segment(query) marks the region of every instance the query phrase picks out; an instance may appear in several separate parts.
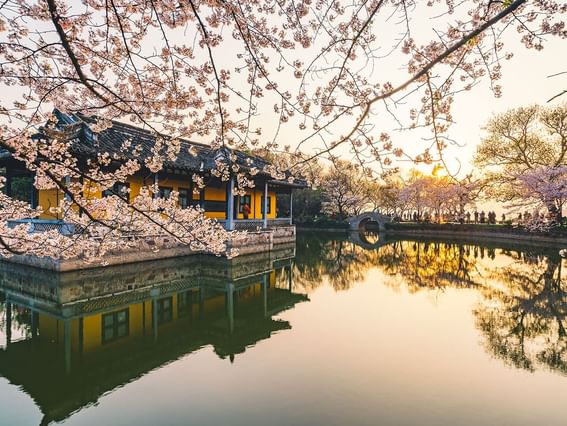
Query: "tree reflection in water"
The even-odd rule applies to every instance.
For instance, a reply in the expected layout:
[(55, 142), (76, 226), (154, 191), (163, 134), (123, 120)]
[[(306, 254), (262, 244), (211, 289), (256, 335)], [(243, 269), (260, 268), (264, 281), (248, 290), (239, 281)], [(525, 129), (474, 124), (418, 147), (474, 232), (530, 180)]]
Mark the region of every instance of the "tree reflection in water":
[[(297, 292), (311, 292), (326, 282), (337, 291), (343, 291), (364, 280), (370, 269), (377, 268), (390, 278), (383, 284), (396, 289), (405, 288), (411, 293), (422, 291), (442, 291), (446, 289), (475, 289), (481, 296), (473, 311), (476, 324), (488, 353), (512, 366), (530, 371), (545, 369), (567, 375), (567, 335), (565, 319), (567, 312), (566, 278), (562, 275), (562, 261), (555, 250), (522, 249), (491, 246), (487, 244), (417, 240), (382, 240), (375, 235), (362, 239), (345, 235), (299, 234), (293, 266), (293, 289)], [(12, 326), (23, 336), (29, 335), (31, 330), (29, 312), (15, 309), (11, 312)], [(4, 303), (0, 303), (0, 326), (4, 326), (7, 318)], [(280, 281), (287, 281), (289, 271), (281, 269)]]
[(410, 293), (426, 290), (443, 290), (447, 288), (476, 288), (482, 297), (474, 311), (477, 327), (482, 334), (488, 352), (512, 366), (532, 371), (542, 367), (567, 375), (567, 342), (565, 318), (567, 314), (567, 296), (561, 270), (562, 262), (556, 250), (549, 250), (498, 248), (498, 260), (496, 246), (457, 242), (421, 241), (391, 241), (375, 249), (364, 248), (349, 240), (347, 236), (331, 236), (311, 235), (301, 237), (298, 242), (293, 285), (307, 291), (315, 290), (326, 279), (335, 290), (349, 289), (354, 283), (362, 281), (370, 268), (378, 268), (393, 279), (387, 280), (386, 285), (396, 288), (406, 287)]
[(477, 325), (485, 337), (488, 350), (497, 357), (518, 368), (534, 371), (539, 367), (566, 374), (567, 370), (567, 342), (565, 328), (565, 317), (567, 313), (567, 294), (565, 290), (565, 280), (562, 276), (562, 260), (557, 254), (537, 255), (526, 253), (512, 265), (502, 268), (494, 268), (491, 278), (502, 283), (502, 286), (487, 286), (482, 289), (484, 300), (475, 310)]
[(313, 235), (309, 234), (298, 237), (294, 278), (294, 287), (309, 291), (313, 290), (321, 285), (325, 278), (335, 290), (347, 290), (354, 284), (363, 280), (368, 270), (378, 264), (381, 253), (379, 249), (366, 249), (350, 241), (348, 235), (333, 235), (331, 240), (328, 236)]
[[(364, 248), (351, 241), (348, 236), (334, 236), (331, 240), (313, 234), (299, 239), (297, 250), (295, 285), (308, 290), (318, 287), (326, 277), (335, 290), (344, 290), (349, 288), (356, 282), (362, 281), (369, 269), (378, 267), (388, 275), (400, 277), (400, 280), (392, 280), (389, 284), (394, 286), (405, 285), (413, 292), (426, 288), (442, 289), (448, 286), (471, 287), (480, 285), (470, 276), (475, 269), (476, 258), (486, 256), (494, 258), (495, 254), (494, 249), (486, 249), (482, 247), (452, 243), (405, 241), (386, 241), (383, 245), (373, 249)], [(371, 234), (370, 243), (377, 243), (375, 236)]]
[(478, 252), (475, 248), (467, 245), (453, 243), (404, 241), (396, 241), (382, 249), (379, 258), (379, 264), (387, 275), (402, 278), (388, 281), (390, 285), (398, 287), (402, 285), (407, 287), (411, 293), (426, 289), (443, 289), (447, 287), (475, 287), (480, 284), (472, 277), (472, 273), (475, 269)]

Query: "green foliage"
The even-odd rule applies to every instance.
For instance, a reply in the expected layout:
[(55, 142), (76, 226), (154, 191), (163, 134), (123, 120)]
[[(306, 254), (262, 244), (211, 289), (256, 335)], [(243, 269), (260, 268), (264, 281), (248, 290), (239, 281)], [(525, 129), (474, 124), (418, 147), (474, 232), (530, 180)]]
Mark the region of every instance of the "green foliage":
[(308, 187), (307, 189), (297, 190), (293, 193), (293, 212), (295, 223), (301, 223), (307, 221), (321, 214), (322, 193), (320, 189), (314, 190)]
[(11, 185), (12, 197), (17, 200), (29, 202), (30, 200), (33, 182), (33, 178), (29, 177), (12, 177), (11, 181)]

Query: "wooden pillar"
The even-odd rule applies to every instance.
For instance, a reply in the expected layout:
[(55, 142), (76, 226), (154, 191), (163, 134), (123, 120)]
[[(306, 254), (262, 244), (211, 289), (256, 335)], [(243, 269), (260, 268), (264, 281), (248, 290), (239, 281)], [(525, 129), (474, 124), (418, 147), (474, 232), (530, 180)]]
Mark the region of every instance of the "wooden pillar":
[(199, 290), (199, 315), (200, 319), (203, 319), (204, 317), (205, 303), (205, 291), (203, 287), (200, 287)]
[(268, 226), (267, 211), (268, 213), (268, 182), (266, 181), (265, 180), (264, 187), (263, 209), (263, 216), (262, 214), (263, 222), (263, 227), (265, 230)]
[(38, 193), (34, 185), (34, 178), (32, 175), (32, 181), (30, 187), (31, 185), (30, 192), (30, 204), (32, 208), (37, 208), (38, 204)]
[(157, 306), (158, 308), (157, 302), (157, 298), (154, 297), (152, 300), (152, 325), (154, 342), (157, 342), (158, 338), (158, 317)]
[(290, 225), (293, 224), (293, 190), (290, 189), (290, 199), (289, 216), (289, 221)]
[[(81, 186), (81, 190), (80, 195), (82, 198), (84, 195), (83, 189), (84, 187), (84, 179), (82, 175), (80, 178), (79, 176), (79, 181)], [(83, 216), (84, 210), (81, 206), (79, 209), (79, 215), (81, 218), (82, 214)], [(32, 182), (32, 195), (33, 193), (35, 188)], [(89, 195), (89, 199), (91, 197), (90, 193)], [(90, 186), (89, 187), (90, 189)], [(32, 205), (33, 207), (33, 204)]]
[(82, 316), (78, 320), (79, 324), (78, 337), (78, 351), (81, 357), (83, 355), (84, 349), (84, 321)]
[(156, 199), (159, 197), (159, 178), (158, 173), (155, 173), (154, 176), (154, 185), (153, 183), (156, 192), (154, 192), (154, 194), (153, 198)]
[[(70, 176), (65, 176), (64, 181), (65, 187), (68, 191), (71, 181), (71, 180)], [(71, 196), (70, 198), (69, 194), (65, 193), (64, 196), (64, 200), (67, 201), (71, 201)]]
[(7, 349), (11, 342), (11, 335), (12, 309), (12, 305), (7, 299), (5, 304), (6, 308), (6, 334), (5, 332), (6, 338), (6, 349)]
[(267, 317), (268, 313), (268, 301), (267, 297), (268, 289), (268, 275), (264, 274), (262, 279), (262, 283), (263, 303), (263, 309), (264, 317)]
[(66, 374), (69, 374), (71, 370), (71, 321), (72, 320), (68, 319), (63, 320), (64, 328), (64, 350), (65, 366), (65, 370)]
[(234, 284), (232, 283), (227, 284), (226, 299), (227, 312), (228, 320), (228, 324), (229, 332), (232, 334), (234, 330)]
[(12, 195), (12, 177), (9, 171), (10, 170), (6, 170), (5, 179), (5, 192), (7, 196), (11, 197)]
[(291, 293), (292, 291), (292, 275), (293, 265), (290, 261), (290, 265), (288, 267), (288, 288)]
[(39, 316), (37, 311), (33, 310), (32, 309), (31, 316), (31, 326), (32, 336), (32, 340), (36, 339), (38, 335), (38, 328)]
[(227, 205), (226, 212), (227, 210), (226, 224), (225, 226), (227, 230), (234, 230), (234, 177), (231, 177), (227, 184)]

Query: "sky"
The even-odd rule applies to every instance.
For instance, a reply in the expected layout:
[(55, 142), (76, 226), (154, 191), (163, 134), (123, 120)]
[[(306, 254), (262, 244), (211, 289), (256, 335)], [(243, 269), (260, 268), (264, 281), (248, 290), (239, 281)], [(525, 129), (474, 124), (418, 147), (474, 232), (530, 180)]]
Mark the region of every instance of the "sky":
[[(549, 77), (551, 75), (567, 71), (567, 40), (550, 39), (543, 51), (527, 50), (513, 39), (509, 41), (515, 56), (511, 60), (503, 62), (503, 77), (500, 83), (504, 91), (500, 98), (496, 98), (485, 84), (457, 98), (453, 113), (455, 123), (450, 132), (453, 138), (459, 142), (460, 146), (450, 146), (445, 153), (446, 162), (452, 173), (462, 176), (470, 173), (478, 177), (482, 172), (473, 165), (474, 153), (484, 134), (483, 127), (490, 118), (509, 109), (534, 104), (552, 106), (567, 102), (567, 94), (548, 103), (549, 99), (567, 88), (567, 74)], [(496, 211), (499, 221), (502, 214), (514, 214), (504, 204), (492, 201), (484, 200), (476, 203), (477, 210)], [(425, 173), (430, 173), (434, 166), (418, 166), (417, 168)], [(401, 166), (405, 170), (416, 166), (408, 163)]]
[[(472, 163), (476, 148), (483, 136), (483, 127), (491, 117), (512, 108), (534, 104), (547, 105), (549, 99), (567, 88), (567, 73), (554, 77), (550, 75), (567, 71), (567, 41), (550, 36), (546, 38), (543, 50), (527, 49), (520, 41), (521, 36), (512, 25), (503, 33), (501, 40), (504, 44), (502, 56), (507, 52), (513, 52), (512, 60), (502, 60), (502, 79), (496, 82), (502, 86), (502, 97), (496, 98), (490, 89), (488, 79), (484, 79), (470, 91), (460, 93), (455, 96), (452, 113), (454, 123), (447, 135), (458, 143), (445, 149), (444, 156), (450, 174), (462, 177), (470, 173), (479, 174)], [(376, 135), (383, 131), (390, 132), (395, 146), (400, 146), (410, 155), (418, 155), (430, 143), (421, 139), (432, 136), (430, 130), (391, 132), (397, 126), (384, 110), (377, 108), (370, 121), (374, 126), (371, 132)], [(376, 68), (369, 72), (362, 70), (372, 83), (390, 82), (395, 86), (406, 80), (409, 76), (404, 66), (407, 61), (407, 56), (395, 53), (376, 61)], [(436, 16), (439, 10), (419, 4), (410, 24), (413, 37), (418, 45), (436, 37), (435, 31), (446, 26), (447, 18)], [(395, 44), (401, 29), (398, 21), (388, 21), (385, 17), (383, 21), (374, 22), (372, 26), (384, 49)], [(280, 139), (294, 147), (305, 135), (294, 125), (287, 125), (279, 129)], [(428, 175), (435, 165), (417, 165), (408, 160), (395, 162), (403, 172), (415, 167)], [(420, 94), (408, 99), (407, 105), (402, 105), (396, 113), (403, 120), (407, 118), (409, 108), (419, 106)], [(263, 135), (266, 140), (275, 132), (273, 121), (265, 120), (269, 115), (263, 115), (260, 124), (263, 129)], [(328, 140), (336, 140), (342, 131), (347, 131), (356, 117), (344, 122), (344, 127), (335, 128), (332, 134), (327, 135)], [(322, 147), (321, 140), (315, 139), (300, 148), (307, 152), (315, 152)], [(347, 147), (342, 147), (334, 152), (345, 158), (353, 158)], [(553, 101), (552, 105), (567, 103), (567, 94)], [(313, 47), (304, 53), (306, 58), (313, 57)], [(380, 170), (375, 164), (373, 169)], [(282, 81), (288, 83), (283, 76)], [(458, 18), (453, 16), (450, 21)], [(437, 73), (438, 67), (432, 73)]]
[(548, 76), (562, 72), (567, 71), (567, 41), (563, 40), (552, 39), (546, 46), (543, 51), (528, 50), (511, 41), (514, 46), (514, 56), (511, 60), (503, 62), (503, 77), (500, 83), (503, 88), (503, 96), (496, 99), (485, 84), (458, 98), (454, 108), (454, 118), (456, 122), (451, 130), (451, 134), (462, 146), (448, 148), (447, 155), (448, 165), (455, 167), (454, 173), (458, 168), (458, 159), (465, 174), (475, 170), (472, 161), (476, 147), (482, 138), (484, 124), (493, 116), (511, 109), (532, 104), (549, 105), (557, 105), (561, 103), (567, 103), (567, 94), (547, 104), (549, 99), (567, 88), (567, 74), (554, 77)]
[[(547, 37), (542, 51), (526, 48), (520, 41), (520, 36), (515, 29), (509, 28), (503, 34), (501, 40), (504, 44), (503, 52), (513, 52), (513, 57), (509, 60), (502, 60), (502, 78), (496, 83), (502, 86), (502, 97), (496, 98), (490, 89), (488, 79), (482, 79), (480, 84), (469, 91), (456, 94), (452, 111), (454, 123), (447, 134), (459, 144), (448, 147), (443, 154), (451, 175), (463, 176), (472, 172), (477, 173), (472, 163), (475, 151), (483, 136), (483, 127), (492, 116), (511, 109), (532, 104), (553, 105), (567, 102), (567, 94), (548, 104), (549, 99), (567, 88), (567, 73), (554, 77), (548, 76), (562, 72), (567, 72), (567, 40), (561, 40), (556, 37)], [(415, 153), (420, 153), (425, 143), (418, 139), (422, 136), (430, 137), (430, 131), (424, 134), (416, 135), (402, 132), (397, 138), (401, 145), (410, 152), (413, 144)], [(426, 41), (436, 25), (435, 19), (429, 18), (413, 23), (414, 34)], [(434, 165), (416, 165), (408, 161), (398, 163), (402, 170), (417, 168), (425, 173), (430, 173)], [(404, 74), (393, 77), (393, 81), (400, 81), (406, 78), (407, 72), (403, 70)]]

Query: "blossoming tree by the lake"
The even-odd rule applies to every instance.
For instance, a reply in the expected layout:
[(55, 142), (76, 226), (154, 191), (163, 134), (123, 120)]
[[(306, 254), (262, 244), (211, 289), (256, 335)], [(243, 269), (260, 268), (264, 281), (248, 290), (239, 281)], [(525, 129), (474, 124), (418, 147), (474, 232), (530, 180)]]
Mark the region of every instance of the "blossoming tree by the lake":
[[(182, 139), (200, 140), (216, 147), (253, 151), (260, 148), (275, 153), (302, 149), (309, 154), (295, 154), (287, 164), (292, 170), (319, 156), (335, 159), (346, 147), (363, 169), (389, 171), (393, 157), (410, 156), (404, 145), (397, 142), (388, 127), (376, 127), (372, 119), (380, 114), (392, 116), (398, 128), (428, 127), (432, 135), (413, 160), (427, 162), (441, 159), (452, 117), (451, 108), (455, 95), (472, 89), (481, 79), (487, 79), (496, 97), (500, 95), (501, 61), (512, 56), (501, 41), (505, 32), (517, 32), (526, 49), (543, 49), (545, 37), (567, 37), (564, 20), (567, 6), (563, 1), (481, 1), (457, 3), (453, 1), (378, 0), (345, 2), (320, 0), (306, 1), (163, 1), (85, 0), (78, 2), (51, 0), (7, 0), (0, 5), (0, 83), (3, 87), (0, 145), (35, 174), (35, 188), (56, 189), (67, 195), (58, 208), (82, 231), (69, 237), (53, 233), (28, 234), (26, 226), (7, 227), (6, 219), (33, 217), (38, 212), (27, 205), (3, 196), (0, 211), (0, 253), (31, 253), (40, 255), (98, 257), (113, 248), (135, 244), (135, 235), (160, 234), (184, 244), (219, 253), (228, 234), (193, 208), (181, 213), (175, 203), (155, 200), (156, 187), (148, 187), (128, 206), (118, 195), (94, 201), (86, 195), (85, 182), (94, 183), (98, 190), (107, 190), (142, 168), (158, 173), (166, 160), (178, 156)], [(155, 144), (151, 155), (137, 160), (135, 139), (123, 146), (125, 161), (102, 152), (85, 167), (80, 166), (67, 141), (54, 128), (43, 143), (32, 137), (41, 125), (49, 131), (53, 109), (96, 117), (90, 129), (96, 134), (111, 126), (111, 119), (131, 122), (155, 133)], [(237, 178), (237, 191), (251, 185), (250, 170), (242, 170), (228, 153), (217, 162), (217, 174), (224, 179)], [(264, 170), (279, 179), (287, 177), (277, 166)], [(427, 32), (422, 27), (431, 17), (434, 22)]]

